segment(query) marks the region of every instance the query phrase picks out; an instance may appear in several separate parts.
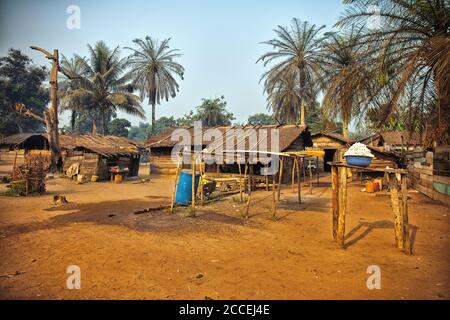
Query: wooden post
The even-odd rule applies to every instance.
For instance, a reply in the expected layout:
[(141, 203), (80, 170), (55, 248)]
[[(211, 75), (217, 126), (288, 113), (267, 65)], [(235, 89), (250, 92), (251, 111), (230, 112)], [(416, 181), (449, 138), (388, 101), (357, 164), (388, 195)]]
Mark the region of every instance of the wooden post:
[(309, 182), (309, 192), (312, 196), (313, 191), (312, 193), (312, 175), (311, 160), (308, 160), (309, 166), (309, 179), (310, 177)]
[(332, 180), (332, 232), (333, 238), (336, 242), (338, 223), (339, 210), (338, 193), (339, 188), (338, 177), (338, 167), (336, 166), (331, 166)]
[(294, 160), (292, 166), (292, 178), (291, 185), (292, 193), (296, 192), (295, 191), (294, 184), (295, 186), (295, 170), (297, 158), (294, 158)]
[(320, 181), (319, 183), (320, 178), (319, 171), (319, 161), (318, 159), (320, 158), (316, 157), (316, 171), (317, 183), (317, 187), (319, 187)]
[(240, 199), (241, 204), (243, 201), (242, 183), (242, 172), (240, 163), (238, 161), (239, 175), (239, 185)]
[(244, 192), (247, 193), (247, 189), (248, 183), (247, 179), (248, 165), (247, 159), (245, 159), (244, 177)]
[(398, 249), (404, 250), (403, 241), (403, 224), (402, 217), (400, 211), (399, 198), (398, 187), (398, 183), (395, 172), (389, 175), (390, 192), (392, 208), (394, 216), (394, 222), (395, 242)]
[(249, 208), (251, 199), (252, 191), (251, 183), (251, 179), (253, 172), (253, 166), (250, 166), (249, 174), (250, 186), (248, 196), (245, 212), (245, 219), (248, 219), (249, 217)]
[(402, 220), (402, 236), (404, 252), (406, 254), (412, 254), (412, 253), (409, 234), (409, 226), (408, 207), (407, 203), (408, 199), (407, 184), (406, 176), (402, 174), (401, 179), (402, 202), (402, 208), (401, 212)]
[(297, 188), (298, 198), (298, 202), (300, 205), (302, 201), (301, 196), (301, 188), (300, 173), (299, 162), (297, 158), (295, 160), (297, 171)]
[(277, 191), (277, 201), (280, 201), (281, 185), (282, 181), (283, 167), (283, 159), (284, 158), (280, 157), (280, 166), (279, 177)]
[(203, 208), (204, 202), (203, 195), (204, 191), (203, 186), (204, 188), (203, 181), (203, 175), (204, 171), (203, 164), (203, 158), (201, 154), (200, 157), (200, 169), (199, 167), (200, 174), (199, 180), (200, 192), (200, 204)]
[(275, 219), (276, 215), (277, 204), (276, 197), (276, 173), (274, 173), (273, 176), (273, 180), (272, 197), (273, 202), (272, 213), (272, 218)]
[(173, 213), (174, 206), (177, 189), (179, 177), (181, 164), (182, 164), (182, 157), (179, 157), (177, 165), (175, 180), (175, 184), (173, 189), (172, 200), (171, 205), (170, 212)]
[(345, 219), (346, 213), (347, 191), (347, 167), (339, 167), (338, 170), (338, 220), (336, 240), (338, 245), (342, 248), (345, 248)]
[(264, 187), (266, 187), (266, 191), (269, 191), (269, 184), (268, 171), (268, 167), (266, 164), (265, 168), (266, 168), (265, 182), (266, 186)]
[(192, 173), (191, 182), (192, 193), (191, 204), (191, 210), (192, 210), (191, 214), (194, 218), (195, 216), (195, 159), (194, 152), (192, 149), (191, 158), (191, 169)]

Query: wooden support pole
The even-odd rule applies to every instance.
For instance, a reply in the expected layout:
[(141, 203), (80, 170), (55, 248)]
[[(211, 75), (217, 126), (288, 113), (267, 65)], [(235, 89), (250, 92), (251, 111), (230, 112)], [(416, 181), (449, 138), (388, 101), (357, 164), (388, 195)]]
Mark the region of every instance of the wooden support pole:
[(400, 211), (398, 185), (396, 174), (389, 174), (389, 183), (390, 187), (391, 203), (394, 216), (394, 222), (395, 242), (398, 249), (404, 250), (403, 241), (403, 229), (402, 225), (403, 225), (402, 217)]
[(313, 191), (312, 193), (312, 178), (313, 180), (312, 175), (312, 173), (311, 160), (308, 160), (309, 164), (309, 192), (312, 196)]
[(292, 178), (291, 185), (292, 193), (296, 192), (295, 191), (295, 173), (296, 163), (297, 159), (295, 158), (292, 164)]
[(317, 183), (317, 187), (319, 187), (320, 181), (319, 183), (320, 178), (319, 171), (319, 159), (320, 158), (316, 157), (316, 173)]
[(266, 167), (265, 173), (266, 171), (265, 179), (265, 183), (266, 191), (269, 191), (269, 184), (268, 171), (268, 167), (266, 164), (265, 169)]
[(339, 212), (338, 192), (339, 188), (338, 179), (338, 167), (334, 166), (331, 166), (332, 182), (332, 235), (334, 240), (336, 241), (337, 237), (338, 220)]
[(347, 167), (339, 167), (338, 172), (338, 220), (336, 241), (340, 248), (345, 248), (345, 220), (346, 214), (347, 192)]
[(412, 254), (410, 239), (409, 232), (409, 227), (408, 206), (407, 202), (408, 200), (407, 183), (406, 176), (402, 174), (401, 179), (402, 202), (402, 208), (401, 212), (402, 218), (402, 236), (404, 252), (406, 254)]
[(175, 184), (173, 189), (172, 200), (170, 210), (171, 213), (173, 213), (174, 206), (175, 200), (178, 184), (179, 177), (181, 165), (182, 165), (182, 157), (180, 156), (178, 160), (176, 171), (175, 180)]
[(240, 203), (244, 202), (243, 201), (243, 197), (242, 182), (242, 174), (241, 165), (238, 161), (239, 175), (239, 185), (240, 199)]
[(252, 190), (251, 183), (251, 179), (253, 172), (253, 166), (250, 166), (249, 174), (250, 186), (249, 190), (248, 197), (246, 205), (245, 214), (245, 219), (249, 219), (249, 208), (251, 200)]
[(272, 212), (272, 219), (275, 219), (276, 217), (277, 202), (276, 199), (276, 173), (274, 173), (273, 175), (273, 179), (272, 196), (273, 203)]
[(202, 206), (203, 208), (204, 202), (204, 187), (203, 180), (204, 168), (204, 164), (202, 155), (200, 155), (200, 169), (199, 167), (200, 175), (199, 179), (200, 193), (200, 206)]
[(300, 205), (302, 201), (301, 196), (301, 188), (300, 173), (299, 162), (297, 157), (295, 160), (295, 162), (297, 170), (297, 188), (298, 198), (298, 202)]
[(245, 159), (244, 177), (244, 191), (245, 193), (247, 192), (248, 180), (247, 182), (248, 178), (247, 180), (248, 164), (247, 159)]
[(191, 214), (194, 218), (195, 216), (195, 195), (196, 197), (195, 190), (195, 160), (194, 151), (191, 151), (191, 169), (192, 173), (191, 182), (192, 193), (191, 202), (191, 210), (192, 210)]
[(283, 159), (284, 158), (280, 157), (280, 166), (279, 177), (277, 191), (277, 202), (280, 201), (281, 185), (282, 181), (283, 169)]

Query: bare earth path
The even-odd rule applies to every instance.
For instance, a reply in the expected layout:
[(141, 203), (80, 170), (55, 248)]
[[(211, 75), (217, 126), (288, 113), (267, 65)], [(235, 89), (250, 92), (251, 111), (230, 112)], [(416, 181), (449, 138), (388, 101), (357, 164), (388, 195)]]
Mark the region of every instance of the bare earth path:
[[(177, 214), (171, 216), (163, 211), (134, 215), (136, 211), (169, 203), (173, 181), (157, 179), (145, 184), (132, 184), (92, 183), (79, 186), (65, 179), (50, 180), (48, 184), (49, 195), (25, 198), (0, 197), (0, 298), (55, 299), (203, 299), (376, 299), (450, 299), (450, 208), (433, 202), (419, 194), (412, 194), (410, 202), (410, 222), (413, 226), (414, 256), (405, 256), (393, 247), (393, 229), (389, 199), (375, 197), (361, 192), (358, 183), (350, 188), (347, 227), (349, 247), (345, 250), (337, 249), (331, 239), (330, 188), (325, 177), (320, 188), (315, 188), (313, 195), (303, 194), (304, 202), (299, 208), (289, 188), (284, 189), (277, 222), (267, 219), (271, 204), (271, 193), (262, 191), (255, 192), (250, 221), (244, 222), (240, 217), (239, 210), (242, 206), (229, 199), (199, 209), (197, 219), (185, 218), (185, 209), (178, 209)], [(66, 284), (68, 265), (78, 265), (81, 269), (81, 290), (67, 290)], [(381, 290), (368, 290), (366, 285), (368, 265), (378, 265), (381, 269)], [(71, 203), (63, 208), (51, 208), (51, 198), (56, 193), (65, 194)]]

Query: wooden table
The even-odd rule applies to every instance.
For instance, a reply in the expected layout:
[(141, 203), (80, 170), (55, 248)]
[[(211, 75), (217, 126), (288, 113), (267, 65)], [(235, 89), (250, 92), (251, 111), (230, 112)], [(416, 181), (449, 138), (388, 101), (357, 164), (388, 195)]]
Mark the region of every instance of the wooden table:
[[(348, 170), (353, 169), (366, 172), (381, 172), (387, 175), (389, 183), (394, 223), (395, 239), (395, 243), (398, 248), (406, 254), (412, 254), (409, 233), (407, 194), (406, 170), (400, 169), (364, 168), (354, 166), (350, 166), (342, 162), (329, 162), (332, 174), (332, 203), (333, 237), (340, 248), (345, 248), (345, 222), (347, 207), (347, 174)], [(399, 201), (399, 193), (401, 193), (401, 198)]]

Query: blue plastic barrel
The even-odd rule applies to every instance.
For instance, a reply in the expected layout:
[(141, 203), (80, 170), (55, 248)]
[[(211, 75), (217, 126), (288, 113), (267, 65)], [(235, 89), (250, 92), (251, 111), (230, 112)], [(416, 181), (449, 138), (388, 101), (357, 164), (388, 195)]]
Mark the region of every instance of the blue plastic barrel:
[[(176, 195), (176, 203), (179, 205), (190, 205), (192, 198), (192, 170), (182, 170), (179, 177)], [(195, 192), (197, 192), (199, 181), (200, 174), (196, 173), (195, 176)]]

